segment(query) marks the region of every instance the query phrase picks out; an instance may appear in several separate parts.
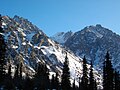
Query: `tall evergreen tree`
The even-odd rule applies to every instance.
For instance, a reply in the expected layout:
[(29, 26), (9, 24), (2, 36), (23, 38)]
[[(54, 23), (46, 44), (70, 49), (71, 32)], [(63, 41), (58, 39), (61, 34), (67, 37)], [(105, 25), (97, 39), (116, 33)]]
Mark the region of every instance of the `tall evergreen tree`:
[(72, 90), (76, 90), (75, 79), (74, 79), (72, 87)]
[(62, 80), (61, 84), (62, 90), (70, 90), (71, 89), (70, 76), (69, 65), (68, 67), (69, 63), (67, 55), (67, 52), (66, 54), (65, 61), (63, 66), (62, 73)]
[(88, 73), (87, 62), (85, 57), (84, 55), (83, 62), (83, 74), (82, 78), (81, 85), (82, 90), (88, 90)]
[(10, 63), (8, 70), (8, 72), (6, 76), (4, 86), (5, 90), (15, 90), (15, 85), (14, 85), (12, 77), (11, 65)]
[(79, 76), (79, 88), (77, 89), (82, 90), (81, 85), (81, 80), (80, 82), (81, 78)]
[(24, 89), (22, 90), (34, 90), (34, 86), (32, 85), (34, 85), (33, 80), (34, 79), (32, 79), (27, 75), (24, 81)]
[(23, 89), (23, 85), (22, 72), (22, 64), (17, 64), (16, 68), (15, 68), (14, 81), (14, 82), (16, 89), (22, 90)]
[(59, 90), (60, 86), (59, 87), (59, 82), (58, 73), (56, 73), (55, 80), (55, 89), (58, 90)]
[(6, 46), (3, 34), (4, 32), (2, 26), (2, 16), (0, 14), (0, 88), (2, 86), (5, 76), (5, 67), (4, 69), (5, 61), (5, 56), (6, 50)]
[(19, 70), (19, 87), (18, 85), (19, 90), (22, 90), (23, 88), (23, 83), (24, 85), (23, 80), (22, 74), (23, 70), (22, 71), (23, 66), (21, 62), (20, 64), (19, 67), (20, 65)]
[(97, 90), (96, 82), (93, 74), (93, 65), (91, 60), (90, 74), (88, 75), (90, 76), (89, 81), (89, 90)]
[(49, 75), (49, 71), (46, 65), (44, 64), (39, 64), (38, 67), (35, 77), (34, 84), (35, 82), (35, 88), (38, 90), (45, 90), (50, 88), (50, 84)]
[(54, 75), (52, 75), (51, 84), (51, 90), (55, 89), (55, 79)]
[(112, 64), (110, 60), (110, 56), (108, 52), (106, 53), (108, 54), (106, 54), (104, 63), (103, 68), (103, 90), (113, 90), (113, 84), (114, 86), (113, 79), (113, 75), (114, 77), (113, 71)]
[(20, 72), (19, 76), (22, 80), (22, 70), (23, 66), (21, 62), (20, 65)]
[(8, 70), (8, 75), (11, 79), (12, 77), (11, 75), (12, 73), (11, 67), (12, 68), (10, 63)]

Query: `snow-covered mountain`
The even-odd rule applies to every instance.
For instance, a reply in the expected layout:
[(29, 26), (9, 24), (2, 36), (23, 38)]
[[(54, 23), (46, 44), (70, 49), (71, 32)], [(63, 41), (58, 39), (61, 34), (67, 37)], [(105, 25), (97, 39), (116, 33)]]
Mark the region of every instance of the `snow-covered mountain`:
[[(14, 65), (18, 64), (19, 63), (23, 63), (24, 70), (24, 74), (26, 73), (30, 75), (34, 74), (35, 72), (35, 68), (38, 62), (39, 63), (46, 63), (48, 68), (49, 68), (50, 74), (56, 72), (58, 72), (60, 76), (62, 74), (62, 70), (64, 59), (65, 61), (66, 51), (68, 57), (70, 70), (71, 76), (71, 80), (72, 82), (75, 77), (76, 81), (77, 81), (80, 76), (81, 78), (82, 72), (82, 60), (81, 58), (74, 55), (75, 54), (68, 50), (67, 50), (57, 43), (52, 40), (41, 30), (34, 25), (26, 19), (23, 18), (18, 16), (14, 16), (14, 18), (10, 18), (9, 16), (3, 16), (3, 25), (5, 33), (4, 32), (7, 45), (7, 50), (8, 62), (12, 63), (14, 69)], [(101, 75), (95, 70), (94, 69), (94, 73), (98, 83), (98, 85), (101, 85), (102, 79)], [(90, 67), (88, 64), (88, 68)], [(73, 35), (71, 34), (70, 34), (71, 36)]]
[(61, 44), (64, 44), (68, 38), (72, 36), (74, 33), (71, 31), (67, 31), (69, 32), (64, 33), (66, 32), (59, 32), (54, 35), (51, 37), (50, 38), (55, 41)]
[(112, 61), (114, 68), (118, 69), (120, 71), (120, 42), (120, 36), (108, 29), (101, 26), (102, 25), (97, 24), (96, 26), (90, 26), (86, 27), (80, 31), (76, 32), (72, 36), (68, 38), (64, 44), (64, 46), (66, 46), (68, 48), (77, 56), (83, 57), (84, 55), (86, 56), (88, 61), (93, 60), (94, 62), (95, 67), (98, 69), (100, 69), (102, 67), (103, 61), (104, 61), (106, 52), (109, 51), (111, 56)]

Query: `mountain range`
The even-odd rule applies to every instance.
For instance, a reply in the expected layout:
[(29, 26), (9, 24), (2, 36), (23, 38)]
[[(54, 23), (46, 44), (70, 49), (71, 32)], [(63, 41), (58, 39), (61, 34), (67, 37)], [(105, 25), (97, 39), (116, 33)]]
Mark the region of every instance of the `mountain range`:
[(85, 55), (88, 61), (88, 62), (87, 66), (90, 67), (89, 62), (92, 60), (94, 63), (94, 73), (95, 77), (97, 80), (98, 87), (101, 88), (102, 82), (102, 73), (101, 75), (103, 60), (104, 62), (106, 52), (109, 51), (111, 56), (111, 58), (114, 68), (115, 68), (120, 71), (119, 69), (120, 65), (120, 60), (119, 62), (120, 56), (120, 36), (114, 33), (110, 30), (106, 28), (105, 28), (98, 24), (95, 26), (89, 26), (77, 32), (68, 31), (67, 33), (63, 32), (60, 32), (56, 34), (51, 37), (49, 37), (40, 29), (36, 26), (32, 24), (33, 23), (28, 20), (23, 18), (16, 15), (12, 18), (8, 16), (3, 16), (3, 21), (2, 26), (3, 24), (5, 38), (7, 45), (7, 62), (11, 63), (12, 65), (12, 72), (14, 75), (15, 65), (19, 63), (23, 63), (24, 70), (23, 74), (24, 76), (27, 74), (31, 76), (35, 74), (35, 69), (38, 63), (46, 63), (48, 70), (49, 68), (50, 74), (50, 78), (56, 71), (61, 77), (63, 64), (64, 63), (66, 54), (67, 53), (69, 64), (71, 78), (70, 78), (72, 83), (75, 78), (77, 84), (79, 76), (80, 77), (82, 77), (82, 59)]
[[(108, 29), (103, 27), (99, 24), (95, 25), (97, 26), (88, 26), (81, 30), (77, 32), (73, 33), (71, 31), (71, 33), (67, 32), (67, 34), (69, 33), (70, 35), (69, 34), (67, 38), (68, 39), (63, 42), (65, 43), (62, 43), (64, 46), (65, 47), (71, 50), (76, 56), (83, 57), (85, 55), (88, 61), (88, 63), (92, 60), (94, 63), (94, 67), (98, 70), (102, 69), (103, 62), (105, 59), (105, 55), (108, 50), (109, 52), (111, 57), (112, 65), (113, 63), (113, 68), (118, 69), (116, 70), (120, 71), (120, 46), (119, 48), (120, 44), (120, 36), (117, 34)], [(63, 37), (61, 38), (66, 38), (65, 33), (63, 34), (65, 35), (58, 36), (57, 35), (56, 33), (56, 36), (55, 38), (53, 34), (52, 39), (56, 41), (61, 44), (61, 42), (63, 40), (59, 40), (56, 37), (62, 37), (61, 36)]]

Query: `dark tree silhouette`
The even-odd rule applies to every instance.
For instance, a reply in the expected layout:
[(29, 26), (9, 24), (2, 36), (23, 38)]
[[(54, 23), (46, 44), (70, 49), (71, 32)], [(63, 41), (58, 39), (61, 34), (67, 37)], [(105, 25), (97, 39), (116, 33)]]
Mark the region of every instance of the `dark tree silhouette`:
[(67, 54), (66, 55), (65, 60), (62, 71), (63, 71), (62, 74), (62, 80), (61, 84), (62, 90), (70, 90), (71, 89), (70, 76), (69, 65), (68, 67), (69, 64)]
[(79, 76), (79, 88), (77, 89), (82, 90), (81, 87), (81, 80), (80, 82), (81, 78)]
[(11, 64), (9, 64), (8, 72), (5, 78), (5, 81), (4, 86), (5, 90), (15, 90), (15, 87), (12, 77)]
[(55, 80), (55, 89), (58, 90), (59, 90), (60, 86), (59, 87), (59, 82), (58, 73), (56, 73)]
[(24, 82), (23, 84), (22, 71), (22, 64), (20, 63), (21, 64), (17, 64), (15, 69), (14, 82), (16, 88), (20, 90), (24, 89), (23, 88), (23, 86)]
[(20, 72), (19, 76), (22, 80), (22, 70), (23, 66), (21, 62), (20, 64), (20, 70), (19, 74)]
[(44, 64), (39, 64), (38, 67), (35, 77), (34, 84), (35, 82), (35, 88), (38, 90), (43, 90), (50, 89), (50, 84), (49, 75), (49, 71), (46, 65)]
[(88, 90), (88, 75), (87, 77), (88, 73), (87, 62), (85, 57), (84, 55), (83, 62), (83, 74), (82, 78), (81, 85), (82, 90)]
[(12, 74), (11, 68), (12, 68), (11, 64), (9, 64), (8, 72), (8, 76), (11, 78), (12, 78), (11, 74)]
[(54, 75), (52, 75), (51, 84), (51, 90), (54, 89), (55, 89), (55, 79)]
[(72, 87), (72, 90), (76, 90), (75, 79), (74, 79)]
[(110, 56), (108, 52), (106, 53), (108, 54), (106, 54), (104, 63), (103, 68), (103, 90), (113, 90), (113, 84), (114, 86), (113, 79), (113, 75), (114, 77), (113, 71), (112, 64), (110, 60)]
[(22, 90), (34, 90), (34, 85), (33, 87), (34, 83), (32, 78), (30, 78), (27, 74), (27, 76), (24, 81), (24, 89)]
[(90, 76), (89, 79), (89, 90), (97, 90), (96, 81), (93, 74), (93, 65), (91, 60), (90, 74), (88, 75)]

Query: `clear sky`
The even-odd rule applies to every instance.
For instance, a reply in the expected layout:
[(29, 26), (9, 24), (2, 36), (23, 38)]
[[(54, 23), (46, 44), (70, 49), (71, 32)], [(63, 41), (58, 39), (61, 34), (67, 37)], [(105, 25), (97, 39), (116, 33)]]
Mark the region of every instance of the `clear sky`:
[(21, 16), (27, 19), (44, 31), (49, 37), (57, 32), (65, 31), (74, 31), (72, 32), (78, 31), (82, 29), (86, 26), (100, 24), (103, 26), (108, 28), (114, 32), (120, 34), (120, 0), (1, 0), (0, 3), (0, 13), (3, 15), (7, 15), (12, 17), (15, 15)]

